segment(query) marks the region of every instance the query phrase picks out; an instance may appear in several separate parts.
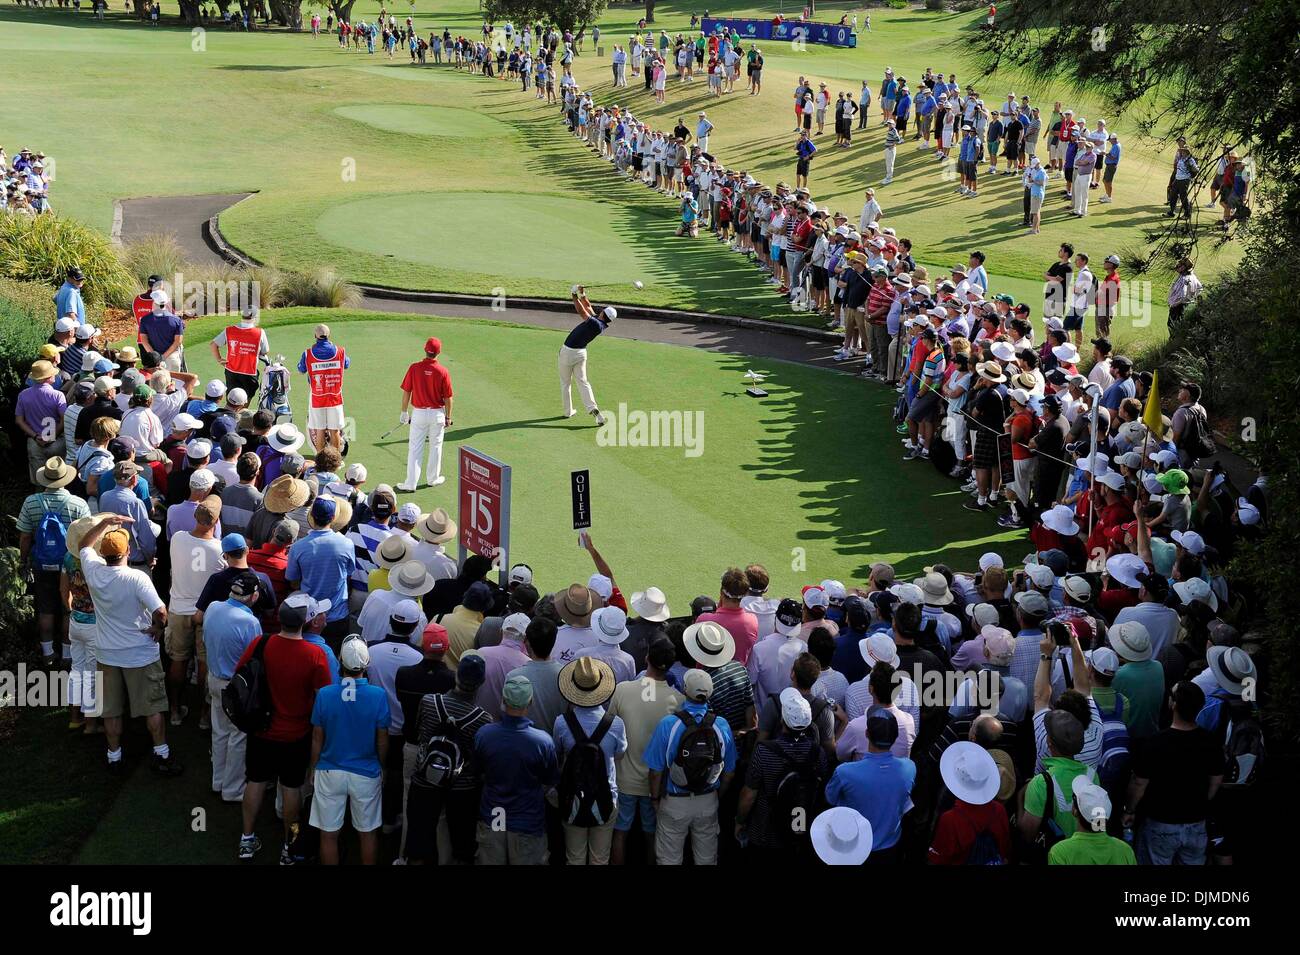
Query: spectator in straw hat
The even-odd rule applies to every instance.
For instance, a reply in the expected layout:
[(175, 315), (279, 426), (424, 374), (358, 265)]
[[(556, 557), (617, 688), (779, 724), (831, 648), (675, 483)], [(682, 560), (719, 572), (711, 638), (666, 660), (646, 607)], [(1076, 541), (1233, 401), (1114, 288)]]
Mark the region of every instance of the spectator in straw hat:
[(555, 659), (566, 664), (576, 658), (580, 650), (595, 648), (598, 642), (595, 632), (591, 629), (591, 616), (600, 598), (590, 587), (579, 583), (574, 583), (561, 593), (556, 594), (553, 599), (554, 607), (564, 624), (559, 628), (556, 645), (551, 654)]
[(65, 450), (63, 431), (63, 417), (67, 407), (66, 396), (53, 385), (59, 371), (49, 360), (41, 359), (33, 363), (29, 372), (30, 385), (19, 394), (15, 408), (15, 423), (27, 438), (28, 469), (31, 483), (36, 484), (36, 474), (48, 458), (64, 456)]
[[(622, 718), (607, 713), (605, 706), (614, 690), (616, 681), (613, 669), (605, 661), (583, 655), (565, 666), (558, 676), (560, 693), (569, 704), (568, 709), (555, 720), (553, 733), (561, 774), (559, 811), (563, 821), (567, 865), (608, 865), (617, 803), (615, 760), (623, 757), (629, 747)], [(565, 780), (572, 777), (582, 782), (586, 777), (572, 775), (579, 768), (565, 766), (568, 758), (578, 758), (575, 751), (589, 742), (601, 750), (606, 788), (598, 787), (594, 794), (582, 794), (576, 805), (567, 801), (574, 796)]]
[(412, 557), (423, 563), (435, 580), (455, 578), (458, 569), (456, 560), (447, 554), (443, 545), (456, 538), (458, 531), (457, 525), (444, 508), (438, 507), (431, 512), (423, 516), (415, 531), (419, 538), (412, 552)]
[[(410, 599), (418, 602), (432, 587), (434, 582), (422, 564), (414, 560), (407, 560), (394, 567), (389, 573), (388, 588), (369, 592), (357, 620), (357, 626), (367, 643), (376, 643), (386, 636), (389, 618), (394, 607), (403, 600)], [(422, 609), (416, 632), (421, 633), (428, 623), (426, 614)]]
[(24, 499), (16, 522), (19, 538), (19, 554), (25, 566), (30, 566), (33, 577), (34, 600), (42, 655), (47, 663), (53, 662), (55, 633), (63, 631), (60, 622), (63, 604), (60, 598), (59, 582), (66, 547), (53, 553), (44, 553), (44, 548), (36, 548), (37, 537), (46, 513), (54, 514), (65, 536), (73, 522), (91, 513), (85, 500), (70, 493), (66, 488), (77, 476), (77, 471), (60, 457), (51, 456), (35, 474), (35, 483), (42, 489)]
[(608, 606), (593, 611), (591, 618), (591, 627), (597, 638), (596, 646), (578, 650), (578, 657), (591, 656), (601, 660), (609, 665), (615, 674), (616, 683), (634, 679), (637, 669), (632, 656), (621, 649), (621, 645), (629, 636), (626, 613), (620, 607)]
[[(389, 573), (392, 569), (413, 558), (414, 541), (408, 535), (395, 533), (384, 538), (379, 544), (374, 553), (376, 567), (368, 575), (366, 594), (379, 590), (389, 589)], [(353, 595), (355, 600), (355, 589)]]

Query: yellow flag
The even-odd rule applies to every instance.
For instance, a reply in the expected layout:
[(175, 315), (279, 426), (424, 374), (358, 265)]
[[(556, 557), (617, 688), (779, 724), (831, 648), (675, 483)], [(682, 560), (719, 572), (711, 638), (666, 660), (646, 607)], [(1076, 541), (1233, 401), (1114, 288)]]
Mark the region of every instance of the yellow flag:
[(1143, 422), (1157, 439), (1163, 435), (1163, 418), (1160, 404), (1159, 391), (1158, 372), (1153, 371), (1151, 385), (1143, 415)]

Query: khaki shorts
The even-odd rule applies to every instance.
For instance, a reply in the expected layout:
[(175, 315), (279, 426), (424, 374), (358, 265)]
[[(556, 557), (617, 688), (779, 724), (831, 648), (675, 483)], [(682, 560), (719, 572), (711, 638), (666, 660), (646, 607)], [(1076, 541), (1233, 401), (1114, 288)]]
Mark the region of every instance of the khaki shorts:
[(126, 705), (129, 699), (131, 717), (144, 717), (167, 711), (169, 707), (163, 668), (159, 660), (142, 667), (120, 667), (99, 663), (98, 668), (102, 683), (102, 716), (106, 718), (122, 717), (126, 710)]
[(206, 663), (206, 652), (202, 638), (202, 625), (195, 622), (195, 616), (184, 614), (169, 614), (164, 637), (164, 648), (170, 660), (179, 661), (187, 660), (197, 655), (199, 660)]

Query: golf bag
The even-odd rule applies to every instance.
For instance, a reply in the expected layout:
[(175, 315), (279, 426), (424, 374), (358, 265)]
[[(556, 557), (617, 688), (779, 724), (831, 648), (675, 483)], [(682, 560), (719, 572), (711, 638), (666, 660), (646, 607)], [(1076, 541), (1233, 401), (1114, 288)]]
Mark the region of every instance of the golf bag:
[(292, 410), (289, 404), (288, 396), (291, 386), (289, 374), (283, 363), (283, 356), (277, 355), (267, 366), (264, 372), (259, 407), (271, 411), (276, 417), (277, 423), (282, 415), (292, 421)]

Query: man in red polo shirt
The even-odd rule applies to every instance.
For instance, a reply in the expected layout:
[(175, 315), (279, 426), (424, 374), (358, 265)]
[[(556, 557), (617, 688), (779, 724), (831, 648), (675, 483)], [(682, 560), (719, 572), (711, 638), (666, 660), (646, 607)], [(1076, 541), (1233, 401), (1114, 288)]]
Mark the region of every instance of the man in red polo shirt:
[(421, 472), (420, 463), (427, 440), (429, 446), (427, 468), (430, 486), (438, 486), (446, 481), (441, 471), (445, 427), (451, 425), (453, 391), (449, 371), (438, 360), (441, 350), (441, 341), (431, 336), (425, 343), (425, 358), (409, 366), (401, 385), (402, 401), (399, 422), (410, 425), (406, 476), (405, 481), (397, 486), (398, 491), (412, 492), (417, 489)]
[[(237, 388), (243, 389), (251, 401), (259, 387), (258, 368), (258, 359), (268, 354), (268, 343), (265, 331), (258, 327), (258, 313), (255, 307), (244, 308), (239, 324), (225, 327), (210, 343), (214, 358), (225, 370), (225, 381), (228, 392)], [(222, 346), (227, 350), (224, 360), (221, 353)]]

